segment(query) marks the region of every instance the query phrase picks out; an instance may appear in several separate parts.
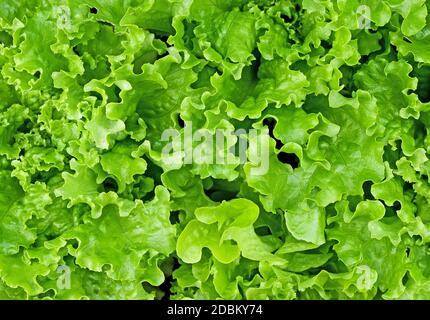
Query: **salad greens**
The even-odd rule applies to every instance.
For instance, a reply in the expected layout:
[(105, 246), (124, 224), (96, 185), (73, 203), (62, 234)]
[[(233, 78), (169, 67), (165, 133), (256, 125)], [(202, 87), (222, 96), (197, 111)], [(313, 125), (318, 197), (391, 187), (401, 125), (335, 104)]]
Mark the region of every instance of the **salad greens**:
[[(0, 299), (430, 299), (430, 76), (430, 0), (0, 0)], [(253, 170), (258, 164), (250, 158), (241, 161), (233, 152), (239, 137), (231, 136), (222, 150), (234, 160), (226, 164), (195, 160), (191, 163), (164, 161), (166, 142), (161, 139), (166, 130), (175, 130), (182, 137), (189, 124), (211, 136), (219, 130), (268, 131), (267, 170), (257, 175)], [(195, 142), (175, 149), (180, 158)], [(249, 153), (255, 141), (249, 139)]]

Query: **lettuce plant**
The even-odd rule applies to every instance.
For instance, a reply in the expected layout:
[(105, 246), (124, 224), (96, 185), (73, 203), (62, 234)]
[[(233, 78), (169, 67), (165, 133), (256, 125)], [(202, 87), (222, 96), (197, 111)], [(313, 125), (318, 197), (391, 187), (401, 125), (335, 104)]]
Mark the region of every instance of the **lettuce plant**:
[[(0, 299), (430, 299), (430, 137), (430, 0), (0, 0)], [(228, 136), (222, 147), (187, 139), (187, 131), (202, 132), (208, 142), (220, 130), (246, 133)], [(249, 156), (257, 149), (267, 158), (266, 170), (255, 173), (261, 159)], [(213, 161), (206, 156), (208, 149), (227, 156), (228, 162)], [(267, 143), (262, 145), (247, 132), (266, 132)], [(243, 138), (246, 154), (242, 158), (235, 149)], [(198, 150), (191, 161), (174, 161)], [(166, 161), (165, 149), (175, 150)]]

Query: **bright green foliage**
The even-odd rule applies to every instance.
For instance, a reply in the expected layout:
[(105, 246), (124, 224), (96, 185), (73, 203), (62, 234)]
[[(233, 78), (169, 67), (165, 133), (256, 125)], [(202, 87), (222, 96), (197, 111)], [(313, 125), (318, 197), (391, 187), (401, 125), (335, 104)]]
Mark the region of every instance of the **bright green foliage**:
[[(75, 0), (0, 0), (0, 299), (159, 299), (164, 296), (175, 299), (430, 299), (430, 58), (430, 0)], [(268, 171), (261, 175), (253, 175), (254, 162), (223, 164), (194, 163), (174, 165), (162, 161), (162, 132), (172, 128), (184, 135), (183, 121), (192, 122), (194, 128), (214, 134), (216, 129), (270, 129)], [(64, 286), (64, 270), (68, 272), (70, 286)]]

